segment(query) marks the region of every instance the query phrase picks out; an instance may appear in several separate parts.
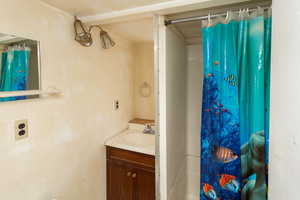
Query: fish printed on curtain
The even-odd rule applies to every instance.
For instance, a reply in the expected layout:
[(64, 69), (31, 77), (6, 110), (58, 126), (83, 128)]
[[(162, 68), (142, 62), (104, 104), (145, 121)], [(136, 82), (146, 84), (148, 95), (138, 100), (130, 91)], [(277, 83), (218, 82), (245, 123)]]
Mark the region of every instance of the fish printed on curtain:
[(269, 122), (270, 66), (271, 22), (270, 11), (268, 17), (264, 17), (264, 11), (260, 8), (250, 17), (247, 12), (224, 23), (211, 24), (202, 28), (204, 68), (201, 137), (201, 177), (200, 200), (267, 200), (267, 185)]

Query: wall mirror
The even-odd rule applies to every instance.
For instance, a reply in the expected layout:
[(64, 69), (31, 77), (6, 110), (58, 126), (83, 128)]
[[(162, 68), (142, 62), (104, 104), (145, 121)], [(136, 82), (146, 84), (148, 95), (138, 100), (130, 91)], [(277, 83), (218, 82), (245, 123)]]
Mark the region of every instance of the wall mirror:
[[(0, 102), (9, 101), (22, 100), (30, 98), (37, 98), (39, 95), (26, 95), (25, 91), (29, 91), (40, 90), (40, 54), (39, 41), (29, 39), (12, 35), (0, 33)], [(13, 92), (16, 96), (3, 97), (3, 95), (12, 94)], [(25, 96), (18, 95), (18, 92), (23, 92)]]

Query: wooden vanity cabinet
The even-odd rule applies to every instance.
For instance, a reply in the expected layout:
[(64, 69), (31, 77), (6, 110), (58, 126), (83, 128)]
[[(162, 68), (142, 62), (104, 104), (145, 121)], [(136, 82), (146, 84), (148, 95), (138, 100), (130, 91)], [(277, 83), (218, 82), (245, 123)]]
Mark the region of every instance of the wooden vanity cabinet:
[(107, 146), (106, 148), (107, 154), (107, 200), (155, 200), (155, 157), (150, 155), (143, 154), (125, 150)]

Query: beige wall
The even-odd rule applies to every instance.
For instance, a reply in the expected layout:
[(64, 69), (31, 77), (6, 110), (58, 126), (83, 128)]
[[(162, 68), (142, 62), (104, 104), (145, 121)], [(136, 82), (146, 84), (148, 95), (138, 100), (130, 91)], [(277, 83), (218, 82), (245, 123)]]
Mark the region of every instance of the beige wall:
[[(64, 97), (3, 103), (0, 104), (0, 199), (15, 200), (49, 200), (53, 198), (60, 200), (105, 200), (106, 181), (105, 170), (105, 150), (103, 144), (104, 140), (127, 126), (127, 122), (132, 116), (132, 64), (131, 44), (113, 34), (118, 46), (110, 50), (102, 50), (96, 40), (94, 46), (90, 48), (85, 48), (73, 41), (73, 28), (72, 24), (73, 18), (57, 10), (51, 8), (34, 0), (1, 0), (0, 15), (1, 32), (12, 34), (39, 40), (41, 41), (42, 68), (42, 84), (45, 89), (49, 86), (55, 86), (63, 91)], [(18, 142), (14, 141), (14, 121), (20, 119), (29, 119), (29, 138)], [(120, 108), (117, 112), (113, 110), (113, 99), (120, 99)]]
[[(155, 110), (154, 87), (154, 43), (136, 43), (134, 46), (134, 89), (134, 117), (142, 118), (147, 119), (155, 119)], [(140, 87), (145, 81), (150, 85), (151, 91), (151, 95), (148, 97), (143, 97), (140, 93)]]

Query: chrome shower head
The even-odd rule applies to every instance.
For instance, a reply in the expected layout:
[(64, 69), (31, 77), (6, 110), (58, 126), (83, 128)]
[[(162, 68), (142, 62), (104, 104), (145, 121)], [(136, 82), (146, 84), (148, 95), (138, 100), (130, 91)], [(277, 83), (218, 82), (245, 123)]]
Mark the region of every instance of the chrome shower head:
[(100, 37), (102, 48), (107, 49), (114, 47), (116, 43), (114, 42), (107, 32), (102, 29), (101, 29), (100, 33)]

